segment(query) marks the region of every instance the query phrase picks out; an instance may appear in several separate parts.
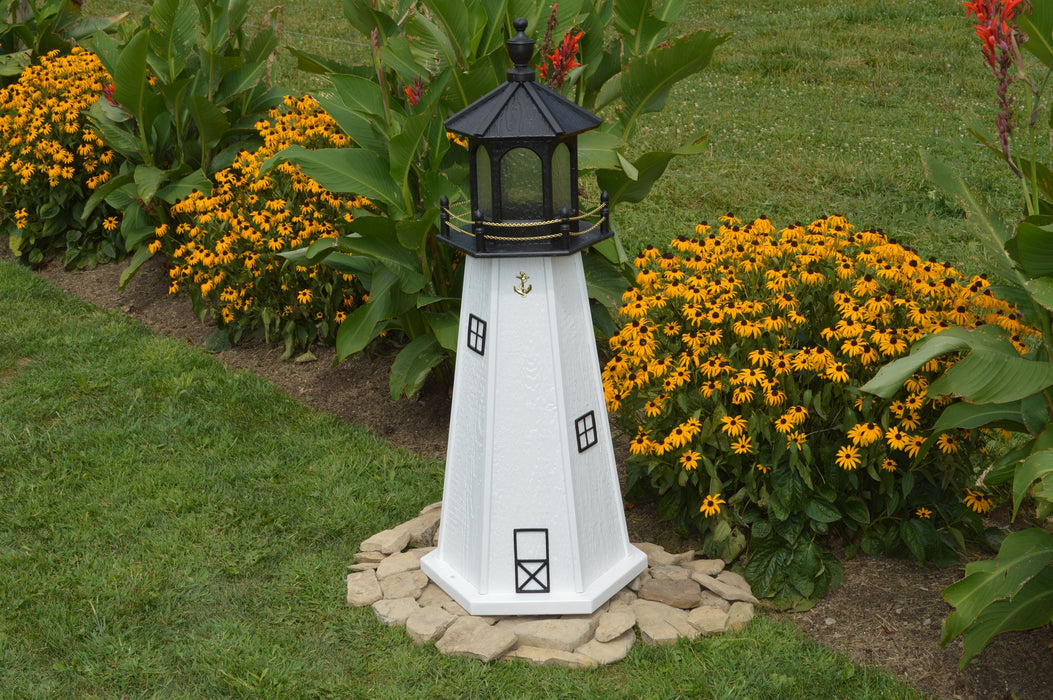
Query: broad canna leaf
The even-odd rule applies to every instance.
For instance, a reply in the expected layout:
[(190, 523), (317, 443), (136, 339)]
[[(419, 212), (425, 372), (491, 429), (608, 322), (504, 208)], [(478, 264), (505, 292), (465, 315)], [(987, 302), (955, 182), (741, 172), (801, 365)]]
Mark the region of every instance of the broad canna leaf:
[(947, 406), (931, 429), (934, 436), (953, 429), (972, 429), (984, 426), (997, 427), (1007, 427), (1012, 430), (1027, 431), (1023, 416), (1023, 401), (981, 404), (957, 403)]
[(1018, 224), (1016, 234), (1016, 254), (1021, 266), (1029, 276), (1035, 278), (1053, 275), (1053, 224), (1048, 217), (1030, 217)]
[(619, 114), (619, 123), (622, 128), (622, 137), (631, 141), (641, 115), (645, 113), (659, 111), (665, 106), (672, 88), (677, 82), (696, 73), (709, 64), (715, 48), (726, 41), (730, 37), (710, 31), (699, 31), (694, 33), (678, 37), (646, 54), (633, 58), (624, 69), (621, 80), (621, 91), (624, 107)]
[(197, 22), (197, 13), (193, 4), (180, 0), (154, 0), (150, 12), (150, 55), (148, 59), (155, 73), (163, 83), (169, 83), (175, 80), (183, 70), (191, 52), (198, 33)]
[(960, 396), (973, 403), (1006, 403), (1022, 399), (1042, 391), (1053, 384), (1053, 364), (1043, 361), (1032, 361), (1019, 356), (1015, 351), (1011, 354), (1000, 350), (986, 347), (973, 347), (967, 356), (958, 361), (927, 389), (933, 395), (947, 395)]
[(209, 99), (199, 95), (193, 95), (189, 101), (189, 112), (197, 128), (201, 144), (201, 167), (208, 168), (208, 153), (222, 141), (230, 127), (230, 123), (224, 111)]
[(169, 183), (158, 191), (157, 198), (170, 204), (186, 198), (195, 191), (207, 194), (211, 191), (211, 182), (201, 169), (197, 169)]
[(442, 364), (447, 358), (446, 352), (434, 335), (425, 335), (411, 341), (397, 355), (392, 365), (389, 377), (389, 388), (392, 399), (398, 399), (401, 395), (412, 396), (418, 393), (434, 368)]
[(261, 167), (260, 172), (264, 175), (279, 164), (286, 162), (299, 166), (304, 173), (325, 188), (333, 192), (364, 196), (400, 216), (404, 216), (402, 192), (390, 176), (385, 160), (377, 154), (360, 148), (347, 148), (308, 150), (296, 144), (284, 149), (267, 160)]
[(399, 291), (399, 279), (386, 268), (380, 267), (373, 276), (372, 283), (369, 290), (369, 301), (355, 310), (341, 325), (338, 331), (336, 345), (338, 358), (342, 360), (365, 349), (383, 330), (382, 324), (394, 318), (414, 307), (412, 297)]
[(1030, 3), (1030, 11), (1016, 18), (1018, 25), (1027, 37), (1027, 41), (1023, 43), (1023, 48), (1039, 59), (1046, 66), (1053, 64), (1053, 44), (1051, 40), (1053, 36), (1053, 5), (1043, 2)]
[(966, 577), (943, 590), (942, 597), (956, 609), (944, 622), (940, 645), (945, 645), (971, 625), (986, 608), (997, 600), (1014, 597), (1030, 579), (1049, 567), (1053, 559), (1053, 534), (1037, 528), (1010, 533), (1003, 541), (998, 554), (993, 560), (971, 563), (966, 568)]
[(638, 173), (635, 180), (622, 169), (612, 170), (599, 170), (596, 174), (600, 189), (609, 192), (611, 204), (622, 203), (632, 203), (642, 201), (649, 193), (656, 181), (662, 176), (671, 160), (677, 156), (698, 154), (704, 150), (705, 138), (703, 137), (672, 152), (648, 152), (632, 163)]
[(135, 168), (134, 175), (134, 180), (136, 184), (139, 199), (146, 204), (150, 203), (159, 188), (169, 177), (169, 173), (153, 166), (141, 165)]
[(142, 129), (145, 120), (145, 108), (148, 88), (146, 70), (149, 37), (147, 31), (140, 31), (131, 38), (120, 52), (113, 76), (114, 82), (113, 96), (132, 116)]
[(963, 670), (970, 660), (980, 652), (993, 637), (1003, 632), (1034, 629), (1053, 621), (1053, 567), (1048, 566), (1027, 582), (1011, 600), (1006, 599), (993, 602), (978, 615), (970, 626), (963, 631), (963, 653), (959, 665)]
[(634, 56), (647, 53), (660, 43), (664, 37), (670, 23), (652, 13), (652, 0), (615, 0), (614, 5), (613, 23), (615, 28), (621, 36), (623, 43)]

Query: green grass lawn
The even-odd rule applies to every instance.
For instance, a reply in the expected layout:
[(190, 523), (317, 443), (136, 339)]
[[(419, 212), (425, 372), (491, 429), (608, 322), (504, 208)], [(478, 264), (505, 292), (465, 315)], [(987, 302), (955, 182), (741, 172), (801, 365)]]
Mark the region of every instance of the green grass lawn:
[(443, 657), (432, 646), (416, 647), (403, 630), (382, 627), (370, 609), (350, 609), (344, 601), (344, 570), (363, 538), (408, 518), (441, 496), (441, 465), (393, 448), (355, 428), (301, 406), (255, 375), (230, 371), (197, 350), (63, 295), (23, 268), (4, 262), (0, 270), (0, 515), (0, 695), (7, 697), (309, 697), (757, 697), (917, 697), (916, 693), (883, 671), (856, 666), (804, 638), (792, 625), (759, 617), (743, 633), (653, 649), (640, 643), (621, 664), (586, 672)]

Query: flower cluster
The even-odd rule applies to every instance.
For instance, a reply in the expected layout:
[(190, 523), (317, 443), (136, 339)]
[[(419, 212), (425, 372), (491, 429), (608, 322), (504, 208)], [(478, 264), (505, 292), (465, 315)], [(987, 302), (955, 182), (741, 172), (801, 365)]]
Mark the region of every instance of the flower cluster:
[(728, 538), (735, 527), (774, 516), (783, 521), (796, 510), (828, 523), (841, 522), (852, 536), (875, 520), (917, 517), (947, 526), (990, 503), (976, 491), (962, 492), (973, 475), (963, 443), (978, 438), (962, 430), (933, 437), (935, 447), (915, 464), (933, 421), (950, 399), (927, 394), (927, 386), (950, 361), (933, 360), (909, 380), (895, 400), (883, 401), (858, 390), (883, 364), (907, 352), (913, 340), (948, 327), (995, 323), (1011, 332), (1021, 352), (1031, 332), (1008, 303), (995, 298), (984, 276), (965, 278), (949, 264), (924, 259), (875, 230), (858, 232), (843, 218), (834, 216), (777, 230), (765, 217), (744, 225), (729, 214), (716, 229), (700, 224), (694, 237), (673, 239), (669, 253), (650, 246), (636, 256), (636, 284), (624, 294), (621, 312), (628, 322), (609, 342), (613, 355), (603, 368), (605, 398), (631, 441), (630, 482), (648, 485), (687, 521)]
[(116, 157), (88, 125), (84, 112), (96, 101), (111, 80), (97, 55), (75, 46), (67, 56), (53, 51), (41, 57), (40, 62), (24, 69), (17, 82), (0, 91), (0, 185), (3, 189), (3, 214), (6, 233), (11, 236), (12, 249), (27, 263), (38, 264), (51, 249), (66, 249), (66, 263), (77, 262), (82, 253), (93, 252), (102, 260), (115, 258), (120, 252), (120, 239), (101, 226), (107, 212), (102, 207), (86, 222), (80, 222), (79, 211), (92, 190), (108, 180), (117, 168)]
[(1008, 91), (1015, 77), (1014, 58), (1019, 52), (1017, 46), (1020, 33), (1014, 22), (1017, 10), (1022, 0), (974, 0), (964, 3), (968, 14), (974, 15), (978, 23), (973, 27), (981, 40), (984, 59), (998, 80), (997, 95), (998, 104), (997, 127), (1003, 153), (1009, 161), (1010, 146), (1009, 141), (1014, 127), (1013, 118), (1013, 97)]
[(577, 60), (578, 44), (584, 32), (567, 31), (557, 48), (552, 46), (552, 36), (557, 24), (557, 16), (558, 2), (552, 8), (542, 46), (542, 62), (536, 67), (544, 85), (559, 91), (571, 70), (580, 65)]
[(264, 176), (259, 173), (264, 160), (293, 143), (311, 149), (347, 146), (348, 139), (312, 97), (286, 98), (283, 109), (272, 110), (268, 118), (255, 126), (264, 143), (256, 152), (242, 151), (231, 167), (217, 173), (211, 194), (196, 192), (171, 208), (179, 222), (174, 233), (160, 225), (150, 246), (152, 253), (170, 247), (172, 294), (188, 290), (201, 309), (210, 312), (219, 327), (226, 328), (234, 340), (247, 332), (261, 331), (269, 338), (284, 338), (287, 354), (319, 339), (332, 342), (338, 325), (362, 299), (362, 289), (354, 277), (323, 266), (304, 267), (287, 262), (280, 254), (339, 234), (338, 226), (351, 221), (355, 210), (370, 204), (364, 197), (341, 198), (327, 191), (291, 164), (281, 164)]

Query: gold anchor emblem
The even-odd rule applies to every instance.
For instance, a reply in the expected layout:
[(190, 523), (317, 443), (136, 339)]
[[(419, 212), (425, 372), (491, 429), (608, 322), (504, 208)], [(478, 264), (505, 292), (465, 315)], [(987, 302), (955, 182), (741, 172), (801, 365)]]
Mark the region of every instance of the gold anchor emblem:
[(532, 290), (532, 285), (527, 284), (530, 278), (524, 271), (521, 271), (516, 278), (519, 280), (519, 285), (514, 287), (515, 292), (522, 297), (527, 296)]

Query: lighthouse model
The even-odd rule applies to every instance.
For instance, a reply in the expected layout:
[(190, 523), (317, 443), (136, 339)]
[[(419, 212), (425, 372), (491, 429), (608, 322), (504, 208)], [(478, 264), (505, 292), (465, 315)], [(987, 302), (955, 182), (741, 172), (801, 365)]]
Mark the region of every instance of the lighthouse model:
[(467, 216), (458, 216), (443, 198), (441, 240), (467, 253), (438, 548), (421, 559), (422, 570), (472, 615), (588, 614), (592, 612), (646, 568), (646, 555), (629, 543), (605, 403), (580, 250), (610, 236), (606, 194), (595, 213), (578, 215), (577, 134), (600, 125), (599, 118), (535, 81), (530, 63), (534, 42), (525, 35), (526, 20), (515, 20), (516, 35), (507, 42), (513, 65), (507, 82), (445, 121), (446, 129), (467, 137), (470, 160), (471, 202)]

